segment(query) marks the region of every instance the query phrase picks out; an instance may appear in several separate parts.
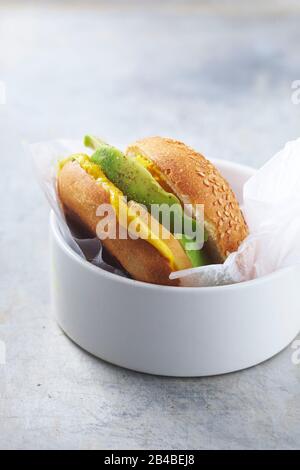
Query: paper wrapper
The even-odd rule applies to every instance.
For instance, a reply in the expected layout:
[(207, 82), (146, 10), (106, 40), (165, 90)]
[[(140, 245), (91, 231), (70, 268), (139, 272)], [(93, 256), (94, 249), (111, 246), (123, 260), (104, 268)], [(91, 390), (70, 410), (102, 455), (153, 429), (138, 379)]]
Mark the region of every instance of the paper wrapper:
[(248, 225), (250, 234), (240, 246), (238, 251), (230, 255), (223, 264), (190, 269), (170, 274), (172, 278), (180, 278), (185, 286), (205, 286), (230, 284), (249, 280), (269, 274), (282, 268), (300, 263), (300, 139), (287, 143), (283, 149), (279, 152), (251, 177), (245, 184), (243, 190), (243, 212)]
[[(196, 287), (203, 286), (225, 285), (249, 280), (269, 274), (279, 269), (300, 263), (300, 139), (289, 143), (245, 183), (243, 193), (243, 212), (249, 228), (250, 234), (244, 241), (237, 252), (231, 254), (227, 259), (224, 264), (212, 265), (175, 272), (170, 275), (171, 279), (180, 278), (183, 285)], [(65, 219), (56, 191), (56, 184), (57, 162), (73, 153), (83, 152), (88, 153), (81, 143), (76, 141), (60, 140), (51, 142), (25, 145), (33, 160), (37, 179), (50, 205), (57, 217), (60, 230), (67, 244), (81, 256), (101, 268), (120, 275), (126, 274), (103, 260), (101, 242), (97, 239), (78, 239), (72, 232)]]
[(58, 166), (58, 161), (67, 157), (72, 154), (82, 152), (89, 153), (82, 143), (77, 141), (63, 140), (59, 140), (44, 143), (24, 144), (26, 151), (30, 153), (34, 166), (36, 178), (48, 201), (50, 206), (56, 215), (60, 231), (66, 242), (76, 253), (93, 264), (110, 272), (123, 276), (126, 275), (121, 270), (105, 262), (102, 255), (103, 251), (101, 242), (98, 238), (88, 239), (80, 238), (76, 237), (67, 223), (58, 197), (56, 183), (56, 178)]

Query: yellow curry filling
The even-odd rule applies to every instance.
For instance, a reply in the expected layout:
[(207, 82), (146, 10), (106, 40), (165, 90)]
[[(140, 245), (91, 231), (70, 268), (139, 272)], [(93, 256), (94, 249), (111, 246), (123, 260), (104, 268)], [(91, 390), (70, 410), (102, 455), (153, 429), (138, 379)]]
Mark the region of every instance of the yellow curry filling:
[[(114, 210), (118, 221), (121, 225), (123, 221), (127, 221), (127, 227), (131, 222), (135, 222), (135, 225), (138, 225), (140, 238), (144, 239), (156, 248), (162, 256), (166, 258), (170, 264), (172, 270), (182, 269), (177, 264), (174, 256), (171, 250), (162, 239), (159, 238), (158, 235), (151, 230), (151, 217), (147, 217), (147, 222), (137, 215), (136, 210), (136, 203), (135, 205), (135, 209), (130, 207), (127, 203), (122, 192), (106, 177), (100, 166), (92, 162), (88, 156), (84, 154), (75, 154), (68, 158), (59, 162), (59, 170), (69, 161), (76, 160), (80, 165), (89, 175), (95, 179), (97, 183), (106, 189), (109, 193), (110, 203)], [(138, 160), (146, 168), (150, 171), (151, 162), (139, 156)], [(156, 175), (151, 172), (156, 179)], [(159, 178), (158, 171), (157, 173), (157, 178)], [(154, 172), (156, 171), (151, 168)], [(156, 167), (152, 164), (154, 168)]]
[(150, 172), (150, 173), (160, 185), (162, 188), (169, 192), (173, 192), (172, 191), (166, 180), (164, 176), (160, 170), (153, 162), (149, 160), (145, 157), (139, 154), (133, 157), (147, 170)]

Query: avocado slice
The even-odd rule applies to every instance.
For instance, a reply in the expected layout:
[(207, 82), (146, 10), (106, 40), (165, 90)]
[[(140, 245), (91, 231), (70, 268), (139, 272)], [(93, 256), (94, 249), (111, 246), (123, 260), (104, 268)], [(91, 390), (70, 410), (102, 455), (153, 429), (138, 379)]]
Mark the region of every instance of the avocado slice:
[[(92, 136), (86, 136), (83, 144), (97, 151), (92, 155), (91, 161), (99, 165), (107, 177), (127, 196), (128, 200), (133, 200), (146, 206), (149, 212), (152, 204), (173, 206), (173, 212), (171, 218), (171, 233), (175, 232), (174, 220), (177, 218), (183, 222), (183, 227), (191, 226), (193, 231), (195, 231), (198, 223), (184, 212), (179, 200), (175, 195), (164, 190), (147, 169), (142, 166), (134, 157), (125, 156), (121, 151), (114, 147), (109, 145), (97, 138)], [(193, 267), (210, 264), (203, 250), (194, 250), (188, 249), (188, 245), (194, 240), (184, 234), (181, 234), (182, 239), (179, 239), (189, 258)], [(164, 220), (159, 220), (161, 224)]]

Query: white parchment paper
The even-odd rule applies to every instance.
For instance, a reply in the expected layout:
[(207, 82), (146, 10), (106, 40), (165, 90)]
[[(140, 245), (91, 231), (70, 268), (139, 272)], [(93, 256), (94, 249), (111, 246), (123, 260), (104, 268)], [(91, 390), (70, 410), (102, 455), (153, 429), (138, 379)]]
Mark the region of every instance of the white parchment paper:
[(300, 263), (300, 139), (286, 143), (284, 148), (273, 157), (246, 182), (243, 189), (243, 212), (248, 225), (250, 234), (244, 241), (237, 252), (231, 254), (223, 264), (190, 269), (176, 272), (171, 274), (171, 278), (181, 278), (184, 285), (189, 286), (204, 286), (229, 284), (249, 280), (269, 274), (282, 268)]
[(88, 239), (84, 239), (76, 237), (67, 223), (58, 197), (56, 183), (56, 178), (58, 166), (58, 161), (63, 159), (73, 154), (82, 152), (88, 154), (91, 152), (79, 141), (67, 140), (57, 140), (55, 141), (45, 142), (30, 144), (24, 144), (25, 149), (30, 155), (33, 162), (36, 178), (49, 203), (50, 206), (56, 215), (60, 231), (66, 242), (75, 252), (95, 265), (101, 268), (119, 275), (126, 276), (123, 272), (117, 268), (105, 262), (102, 256), (102, 244), (98, 238)]
[[(273, 272), (282, 268), (300, 263), (300, 139), (290, 142), (245, 183), (243, 193), (243, 212), (249, 227), (250, 234), (244, 241), (237, 252), (231, 254), (227, 259), (224, 264), (214, 265), (174, 272), (169, 276), (173, 279), (180, 278), (184, 286), (201, 286), (222, 285), (240, 282), (253, 279)], [(57, 217), (60, 230), (68, 245), (81, 256), (89, 260), (94, 264), (102, 268), (120, 275), (125, 275), (121, 271), (110, 265), (103, 260), (101, 243), (97, 238), (85, 240), (76, 238), (66, 222), (56, 191), (57, 161), (75, 153), (81, 152), (90, 153), (79, 141), (59, 140), (50, 142), (31, 144), (25, 144), (26, 151), (30, 153), (35, 169), (36, 177), (50, 205)]]

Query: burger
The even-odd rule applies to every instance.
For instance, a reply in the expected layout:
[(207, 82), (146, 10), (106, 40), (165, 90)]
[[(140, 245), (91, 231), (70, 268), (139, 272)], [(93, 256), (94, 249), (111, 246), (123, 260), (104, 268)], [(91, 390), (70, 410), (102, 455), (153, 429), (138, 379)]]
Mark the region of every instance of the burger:
[(180, 278), (170, 280), (170, 272), (217, 263), (223, 263), (230, 253), (236, 251), (249, 232), (237, 200), (230, 186), (215, 166), (202, 155), (181, 142), (167, 138), (151, 137), (139, 140), (128, 146), (125, 153), (95, 137), (89, 135), (84, 138), (84, 143), (89, 151), (72, 155), (60, 161), (57, 178), (57, 190), (65, 215), (92, 235), (100, 238), (104, 248), (129, 276), (136, 280), (161, 285), (180, 285)]

